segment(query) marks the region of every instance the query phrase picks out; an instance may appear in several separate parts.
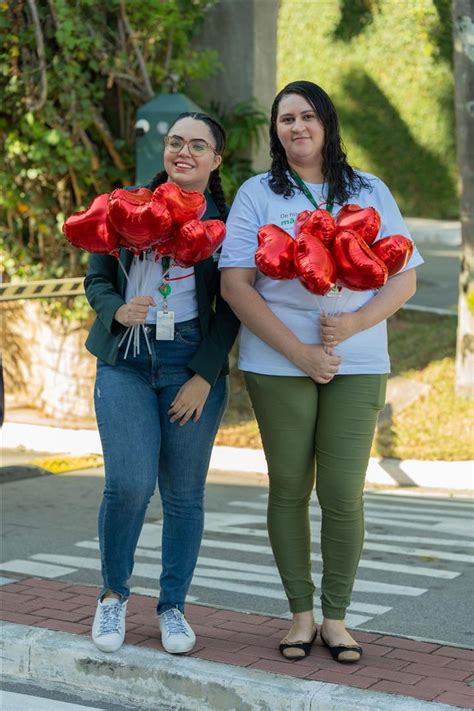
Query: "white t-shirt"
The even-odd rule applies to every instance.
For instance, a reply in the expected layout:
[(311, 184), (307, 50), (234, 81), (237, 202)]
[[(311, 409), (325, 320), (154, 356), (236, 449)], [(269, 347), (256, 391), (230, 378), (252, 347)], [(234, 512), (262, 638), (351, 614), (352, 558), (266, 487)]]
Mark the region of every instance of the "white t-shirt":
[[(125, 297), (126, 303), (135, 296), (150, 296), (154, 299), (156, 306), (149, 308), (146, 319), (146, 323), (156, 323), (156, 312), (163, 308), (164, 296), (158, 291), (162, 281), (163, 270), (161, 258), (155, 262), (153, 252), (144, 252), (144, 260), (134, 256), (128, 276), (129, 278), (127, 284)], [(189, 320), (198, 316), (198, 306), (197, 302), (194, 267), (183, 268), (172, 264), (166, 282), (171, 288), (171, 292), (167, 298), (168, 309), (175, 312), (175, 322), (177, 323)]]
[[(255, 253), (258, 246), (257, 231), (264, 224), (275, 224), (293, 236), (295, 219), (298, 213), (315, 208), (306, 196), (296, 187), (294, 197), (288, 199), (274, 193), (268, 185), (269, 173), (253, 176), (243, 184), (236, 195), (226, 225), (226, 234), (219, 263), (220, 268), (232, 267), (255, 268)], [(297, 278), (290, 280), (274, 280), (257, 271), (255, 287), (273, 312), (304, 344), (320, 344), (319, 315), (322, 310), (328, 313), (355, 312), (373, 298), (377, 290), (353, 291), (344, 288), (337, 296), (317, 296), (308, 291)], [(356, 334), (336, 347), (335, 352), (342, 358), (338, 374), (382, 374), (390, 372), (390, 363), (388, 354), (386, 320)], [(273, 349), (242, 324), (240, 336), (239, 366), (242, 370), (263, 374), (305, 376), (303, 372), (279, 352)], [(381, 215), (381, 227), (377, 239), (395, 234), (401, 234), (411, 239), (396, 202), (385, 184), (375, 176), (365, 173), (358, 173), (370, 183), (371, 189), (364, 188), (348, 200), (363, 207), (374, 206)], [(306, 183), (319, 206), (326, 207), (322, 184)], [(409, 269), (424, 263), (415, 246), (411, 259), (405, 269)], [(342, 205), (335, 203), (332, 215), (336, 216)]]

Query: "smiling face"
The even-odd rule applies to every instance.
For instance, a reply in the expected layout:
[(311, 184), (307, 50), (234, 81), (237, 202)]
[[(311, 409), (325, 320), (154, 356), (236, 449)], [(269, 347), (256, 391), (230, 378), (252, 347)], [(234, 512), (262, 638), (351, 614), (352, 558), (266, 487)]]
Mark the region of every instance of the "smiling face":
[[(187, 191), (197, 191), (204, 192), (208, 184), (210, 173), (220, 165), (222, 157), (218, 155), (210, 148), (200, 156), (190, 155), (189, 146), (185, 143), (178, 152), (172, 152), (165, 144), (164, 157), (164, 166), (170, 181), (174, 182)], [(204, 141), (214, 148), (216, 147), (215, 140), (209, 127), (202, 121), (187, 117), (177, 121), (171, 128), (168, 134), (169, 137), (178, 136), (186, 142), (195, 139), (199, 139)]]
[(297, 171), (302, 168), (306, 169), (314, 169), (314, 183), (323, 179), (322, 168), (323, 160), (322, 155), (325, 139), (325, 132), (322, 124), (313, 106), (300, 94), (292, 93), (283, 96), (279, 104), (276, 120), (276, 129), (278, 137), (285, 151), (289, 165)]

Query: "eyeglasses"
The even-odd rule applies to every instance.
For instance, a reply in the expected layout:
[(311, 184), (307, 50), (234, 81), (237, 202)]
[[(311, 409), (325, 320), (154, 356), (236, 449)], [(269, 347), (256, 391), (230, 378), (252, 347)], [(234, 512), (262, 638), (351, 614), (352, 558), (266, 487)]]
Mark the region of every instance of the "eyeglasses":
[(174, 135), (176, 136), (169, 136), (165, 137), (164, 142), (169, 151), (173, 153), (178, 153), (182, 150), (184, 146), (188, 146), (189, 153), (194, 156), (197, 157), (203, 156), (210, 149), (217, 155), (219, 154), (214, 147), (203, 139), (192, 139), (186, 142), (182, 137)]

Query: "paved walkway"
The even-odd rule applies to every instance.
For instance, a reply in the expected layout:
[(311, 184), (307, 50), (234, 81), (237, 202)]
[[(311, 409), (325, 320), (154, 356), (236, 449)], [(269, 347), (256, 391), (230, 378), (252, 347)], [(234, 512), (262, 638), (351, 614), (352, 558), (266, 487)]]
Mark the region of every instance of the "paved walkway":
[[(162, 653), (155, 659), (158, 669), (165, 658), (186, 676), (189, 657), (201, 661), (202, 694), (208, 682), (209, 663), (216, 680), (218, 669), (212, 663), (237, 667), (246, 672), (258, 670), (266, 673), (264, 683), (261, 675), (247, 677), (247, 688), (254, 688), (254, 698), (265, 693), (266, 684), (280, 675), (289, 682), (291, 678), (300, 680), (299, 689), (304, 693), (305, 682), (316, 681), (367, 691), (369, 695), (353, 697), (353, 705), (323, 706), (336, 709), (361, 708), (393, 709), (400, 695), (406, 698), (400, 709), (425, 708), (424, 704), (411, 706), (409, 699), (425, 700), (460, 708), (474, 709), (474, 651), (466, 649), (359, 631), (354, 634), (364, 647), (364, 653), (360, 663), (343, 666), (334, 662), (319, 640), (308, 658), (297, 662), (284, 661), (276, 647), (291, 623), (287, 620), (188, 604), (187, 615), (197, 634), (197, 644), (192, 654), (177, 658)], [(19, 626), (5, 638), (6, 644), (25, 636), (23, 625), (27, 625), (28, 635), (31, 639), (35, 627), (87, 638), (87, 644), (76, 645), (83, 667), (85, 663), (84, 649), (92, 659), (110, 660), (108, 664), (97, 669), (98, 688), (104, 687), (103, 676), (108, 673), (116, 678), (115, 666), (125, 667), (120, 655), (128, 653), (127, 661), (133, 672), (127, 683), (130, 696), (135, 694), (134, 684), (143, 676), (138, 649), (163, 651), (155, 618), (156, 598), (132, 595), (128, 606), (126, 646), (121, 652), (110, 656), (99, 653), (88, 639), (96, 604), (97, 588), (36, 578), (15, 578), (8, 576), (0, 589), (1, 619)], [(37, 639), (34, 649), (46, 665), (45, 653)], [(59, 650), (64, 647), (65, 635), (53, 637)], [(226, 702), (221, 706), (206, 705), (201, 708), (234, 709)], [(94, 688), (95, 678), (88, 665), (89, 687)], [(320, 695), (335, 687), (323, 685), (318, 687)], [(256, 705), (234, 707), (254, 709), (268, 707)], [(300, 709), (321, 707), (301, 705)], [(120, 684), (117, 680), (117, 692), (121, 693)], [(74, 678), (69, 683), (79, 683)]]

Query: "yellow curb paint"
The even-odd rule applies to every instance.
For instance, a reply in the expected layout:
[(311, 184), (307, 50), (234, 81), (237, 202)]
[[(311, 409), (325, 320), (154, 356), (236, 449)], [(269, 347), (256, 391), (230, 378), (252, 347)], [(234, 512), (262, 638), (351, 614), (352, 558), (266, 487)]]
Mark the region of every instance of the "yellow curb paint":
[(95, 454), (78, 456), (70, 455), (64, 455), (57, 457), (50, 457), (33, 460), (32, 464), (42, 468), (51, 473), (56, 474), (90, 468), (95, 468), (103, 465), (103, 457)]

